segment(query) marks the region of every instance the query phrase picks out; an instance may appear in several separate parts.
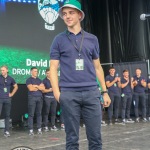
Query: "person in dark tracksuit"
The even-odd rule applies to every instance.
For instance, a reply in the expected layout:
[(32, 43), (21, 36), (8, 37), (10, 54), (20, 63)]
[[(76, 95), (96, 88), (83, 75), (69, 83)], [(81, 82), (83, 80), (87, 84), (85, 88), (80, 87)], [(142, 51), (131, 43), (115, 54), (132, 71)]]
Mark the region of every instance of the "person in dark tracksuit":
[(43, 83), (41, 79), (38, 78), (38, 69), (36, 67), (32, 67), (31, 70), (31, 77), (30, 77), (26, 80), (26, 84), (28, 89), (28, 112), (29, 116), (28, 121), (29, 135), (34, 135), (33, 128), (33, 119), (35, 111), (36, 111), (37, 126), (38, 132), (36, 133), (41, 134), (42, 134), (41, 125), (41, 120), (42, 122), (41, 115), (42, 107), (43, 103), (42, 90), (46, 89), (45, 88)]
[(132, 101), (132, 95), (133, 91), (132, 93), (133, 85), (131, 79), (129, 77), (129, 72), (126, 68), (123, 72), (123, 77), (121, 79), (121, 111), (122, 123), (134, 123), (134, 122), (130, 117), (130, 112)]
[[(0, 78), (0, 116), (3, 108), (4, 109), (5, 115), (5, 124), (4, 135), (5, 137), (9, 137), (10, 135), (9, 131), (10, 125), (10, 119), (11, 103), (12, 97), (16, 92), (18, 88), (18, 86), (15, 81), (12, 77), (8, 75), (8, 67), (6, 66), (2, 66), (0, 69), (1, 73)], [(11, 92), (11, 88), (13, 87), (13, 89)]]
[(139, 68), (137, 68), (135, 73), (136, 73), (135, 77), (134, 75), (132, 79), (133, 81), (134, 91), (133, 98), (134, 110), (135, 112), (136, 122), (139, 122), (139, 103), (141, 104), (142, 110), (142, 120), (143, 122), (147, 122), (146, 115), (146, 100), (145, 93), (145, 89), (147, 85), (146, 79), (142, 76), (141, 75), (141, 69)]
[(49, 131), (48, 126), (48, 117), (50, 111), (51, 121), (51, 130), (57, 131), (58, 130), (56, 126), (55, 126), (56, 110), (57, 106), (57, 102), (54, 97), (53, 92), (50, 81), (50, 70), (48, 69), (46, 69), (46, 77), (43, 81), (43, 83), (45, 87), (46, 88), (42, 91), (44, 94), (44, 100), (43, 107), (44, 111), (43, 118), (44, 129), (46, 132)]
[(119, 107), (120, 101), (121, 99), (119, 87), (120, 85), (119, 86), (120, 82), (120, 76), (119, 78), (117, 74), (117, 77), (115, 73), (116, 71), (114, 67), (110, 67), (109, 72), (110, 74), (106, 76), (105, 81), (106, 81), (106, 85), (108, 89), (108, 93), (110, 97), (111, 101), (111, 103), (109, 107), (108, 108), (108, 124), (111, 125), (112, 125), (112, 121), (113, 111), (114, 109), (115, 124), (116, 124), (120, 123), (118, 119)]
[[(104, 105), (108, 107), (110, 103), (110, 99), (107, 93), (104, 79), (104, 75), (103, 70), (100, 63), (99, 56), (99, 46), (97, 37), (85, 31), (81, 28), (81, 22), (84, 18), (84, 13), (81, 9), (81, 4), (76, 0), (67, 0), (58, 12), (60, 16), (64, 21), (67, 26), (67, 30), (63, 32), (56, 36), (51, 46), (50, 51), (50, 79), (54, 94), (56, 99), (60, 104), (62, 111), (64, 119), (65, 128), (66, 136), (66, 150), (79, 150), (79, 142), (78, 144), (79, 137), (80, 119), (82, 115), (86, 128), (86, 132), (89, 144), (89, 150), (102, 150), (101, 129), (101, 108), (99, 98), (100, 100), (100, 94), (96, 80), (96, 75), (102, 86), (104, 101)], [(59, 86), (58, 83), (58, 78), (57, 71), (60, 63), (60, 75)]]

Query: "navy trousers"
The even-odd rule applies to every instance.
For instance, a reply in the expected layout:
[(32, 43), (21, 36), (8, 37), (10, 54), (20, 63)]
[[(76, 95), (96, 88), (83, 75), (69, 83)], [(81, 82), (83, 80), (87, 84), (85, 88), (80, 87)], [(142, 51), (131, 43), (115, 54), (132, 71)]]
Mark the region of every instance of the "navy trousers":
[(44, 97), (44, 102), (43, 106), (44, 112), (43, 119), (43, 123), (45, 127), (48, 126), (48, 116), (50, 112), (51, 121), (51, 124), (52, 126), (55, 125), (56, 112), (57, 102), (54, 98), (52, 98)]
[(146, 118), (146, 102), (145, 93), (134, 93), (133, 96), (134, 109), (135, 113), (135, 117), (138, 118), (139, 116), (139, 102), (140, 102), (142, 110), (142, 117), (145, 118)]
[(91, 91), (78, 91), (80, 92), (72, 91), (62, 91), (60, 97), (60, 104), (61, 106), (64, 119), (65, 128), (66, 136), (66, 150), (79, 150), (79, 142), (78, 144), (79, 137), (80, 119), (81, 115), (82, 115), (86, 128), (86, 132), (89, 145), (89, 150), (102, 150), (101, 130), (101, 108), (99, 98), (100, 100), (100, 93), (98, 89)]
[(112, 120), (113, 112), (114, 110), (114, 115), (115, 119), (118, 119), (118, 115), (119, 111), (118, 113), (119, 109), (120, 100), (121, 98), (119, 94), (117, 94), (109, 93), (110, 99), (111, 99), (111, 103), (109, 107), (108, 108), (108, 119), (111, 120)]
[(5, 117), (5, 131), (9, 131), (9, 129), (10, 121), (9, 123), (10, 118), (11, 104), (11, 98), (6, 98), (2, 99), (1, 97), (0, 102), (0, 116), (3, 108), (4, 109)]
[(42, 120), (41, 117), (41, 113), (42, 109), (43, 101), (42, 97), (32, 96), (28, 96), (28, 112), (29, 116), (28, 121), (28, 127), (29, 129), (33, 129), (33, 123), (34, 113), (36, 112), (37, 127), (38, 129), (41, 128), (41, 124)]
[(126, 116), (128, 120), (130, 117), (130, 112), (132, 101), (132, 94), (126, 95), (125, 93), (124, 97), (121, 98), (122, 110), (122, 119), (125, 119)]

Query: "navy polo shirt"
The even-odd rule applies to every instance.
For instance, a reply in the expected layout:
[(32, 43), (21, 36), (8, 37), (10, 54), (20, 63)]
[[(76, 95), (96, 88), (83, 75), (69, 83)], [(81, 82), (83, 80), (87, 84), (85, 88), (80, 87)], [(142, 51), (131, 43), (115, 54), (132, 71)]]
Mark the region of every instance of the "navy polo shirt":
[[(0, 98), (9, 98), (9, 95), (11, 87), (16, 84), (15, 80), (11, 77), (8, 75), (5, 79), (1, 74), (0, 77)], [(7, 92), (4, 92), (4, 88), (7, 88)]]
[[(45, 87), (45, 89), (53, 88), (52, 87), (50, 81), (47, 77), (43, 80), (43, 83)], [(49, 93), (44, 93), (45, 96), (49, 96), (54, 97), (53, 92), (47, 92)]]
[[(39, 84), (43, 83), (41, 79), (37, 78), (30, 77), (26, 80), (26, 84), (27, 86), (31, 84), (34, 85), (41, 85)], [(34, 96), (38, 96), (38, 97), (42, 96), (42, 92), (39, 90), (37, 91), (28, 91), (28, 95), (31, 96), (29, 95)]]
[(134, 88), (134, 92), (140, 93), (144, 93), (145, 91), (145, 86), (144, 88), (141, 84), (141, 80), (145, 80), (146, 81), (144, 77), (140, 76), (139, 78), (136, 76), (133, 77), (134, 81), (133, 79), (134, 82), (136, 79), (137, 83), (137, 84)]
[[(128, 85), (123, 88), (122, 89), (122, 93), (126, 94), (127, 95), (131, 94), (132, 93), (131, 82), (129, 80), (129, 83), (127, 84)], [(124, 84), (128, 81), (124, 78), (121, 79), (121, 84)]]
[[(149, 80), (148, 78), (147, 83), (150, 83), (150, 79)], [(148, 93), (150, 93), (150, 89), (148, 87)]]
[[(93, 35), (82, 30), (81, 32), (80, 32), (76, 35), (68, 31), (69, 32), (64, 31), (66, 32), (61, 33), (55, 37), (55, 38), (50, 49), (50, 59), (53, 60), (59, 60), (60, 62), (60, 78), (59, 85), (62, 91), (63, 90), (87, 90), (94, 89), (98, 87), (96, 80), (96, 74), (95, 69), (93, 63), (93, 59), (98, 59), (100, 50), (99, 51), (99, 46), (97, 37)], [(76, 70), (75, 67), (75, 60), (79, 58), (79, 52), (78, 52), (74, 46), (75, 44), (79, 49), (83, 33), (84, 35), (83, 43), (81, 51), (81, 56), (80, 58), (82, 59), (84, 60), (84, 70)]]
[[(108, 91), (109, 93), (118, 94), (120, 93), (119, 88), (117, 82), (116, 83), (115, 82), (116, 86), (113, 84), (110, 88), (109, 86)], [(115, 76), (107, 75), (105, 79), (106, 83), (108, 81), (112, 82), (115, 78)]]

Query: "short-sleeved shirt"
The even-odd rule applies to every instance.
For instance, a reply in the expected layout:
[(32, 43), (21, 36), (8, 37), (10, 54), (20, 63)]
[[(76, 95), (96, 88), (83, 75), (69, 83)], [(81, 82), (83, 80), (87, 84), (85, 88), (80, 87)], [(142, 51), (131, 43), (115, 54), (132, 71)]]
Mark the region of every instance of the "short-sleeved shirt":
[[(96, 80), (96, 73), (95, 68), (93, 64), (93, 60), (99, 58), (99, 53), (100, 51), (97, 37), (93, 35), (82, 30), (82, 31), (77, 34), (76, 35), (68, 31), (63, 32), (56, 36), (54, 40), (50, 49), (50, 60), (59, 60), (60, 62), (60, 76), (59, 85), (62, 91), (63, 90), (81, 90), (94, 89), (98, 87)], [(79, 49), (82, 39), (83, 34), (84, 35), (83, 42), (80, 54), (81, 54), (80, 60), (81, 59), (83, 59), (84, 63), (84, 70), (76, 70), (76, 59), (79, 59), (79, 53), (77, 49), (76, 49), (74, 45)]]
[[(39, 84), (43, 83), (41, 79), (37, 78), (30, 77), (26, 80), (26, 84), (27, 86), (31, 84), (34, 85), (41, 85)], [(39, 97), (42, 96), (42, 91), (38, 90), (36, 91), (28, 91), (28, 96), (35, 96)]]
[[(43, 83), (45, 87), (45, 89), (49, 89), (52, 88), (50, 81), (47, 77), (43, 80)], [(51, 96), (49, 97), (54, 98), (53, 92), (47, 92), (49, 93), (44, 93), (44, 96), (49, 96), (47, 97)]]
[[(110, 87), (108, 87), (108, 91), (109, 93), (118, 94), (116, 95), (120, 94), (120, 92), (117, 82), (115, 83)], [(108, 81), (112, 82), (115, 78), (115, 76), (107, 75), (105, 79), (106, 83)]]
[(144, 93), (145, 91), (145, 86), (144, 88), (141, 84), (141, 80), (145, 80), (146, 82), (146, 79), (145, 78), (141, 76), (138, 78), (137, 76), (133, 76), (133, 81), (135, 81), (136, 79), (137, 83), (137, 84), (134, 88), (134, 92), (139, 93)]
[[(131, 82), (129, 81), (130, 82), (126, 85), (128, 86), (125, 86), (125, 87), (121, 89), (121, 92), (124, 94), (128, 94), (126, 95), (132, 94)], [(128, 81), (124, 78), (121, 78), (121, 84), (125, 84), (127, 81), (128, 83)]]
[[(9, 94), (12, 86), (16, 84), (15, 80), (10, 76), (8, 75), (5, 79), (1, 74), (0, 76), (0, 98), (3, 98), (1, 99), (5, 98), (9, 98)], [(5, 87), (5, 91), (4, 89)]]

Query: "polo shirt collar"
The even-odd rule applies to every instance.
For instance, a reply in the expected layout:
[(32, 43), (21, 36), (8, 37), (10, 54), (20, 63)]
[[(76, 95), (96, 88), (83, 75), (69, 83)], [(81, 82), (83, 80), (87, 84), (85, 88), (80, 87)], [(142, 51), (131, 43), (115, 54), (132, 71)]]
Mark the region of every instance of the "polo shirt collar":
[[(68, 35), (75, 34), (72, 32), (70, 32), (67, 28), (66, 33)], [(75, 35), (83, 34), (84, 30), (82, 28), (81, 31), (77, 34)]]
[(32, 79), (37, 79), (37, 77), (33, 77), (31, 76)]
[(0, 76), (3, 78), (7, 78), (8, 76), (8, 75), (5, 77), (1, 75)]

